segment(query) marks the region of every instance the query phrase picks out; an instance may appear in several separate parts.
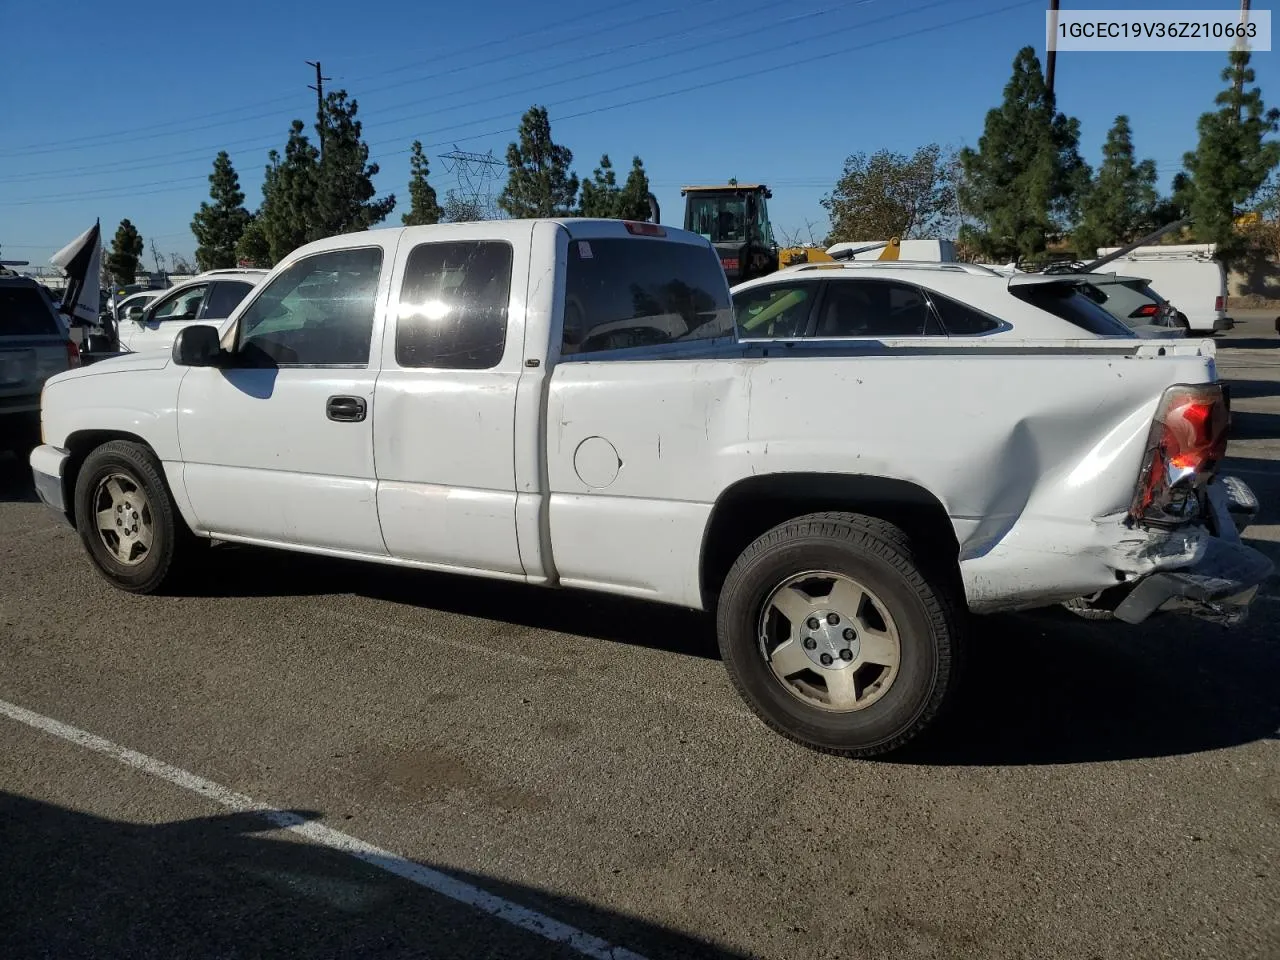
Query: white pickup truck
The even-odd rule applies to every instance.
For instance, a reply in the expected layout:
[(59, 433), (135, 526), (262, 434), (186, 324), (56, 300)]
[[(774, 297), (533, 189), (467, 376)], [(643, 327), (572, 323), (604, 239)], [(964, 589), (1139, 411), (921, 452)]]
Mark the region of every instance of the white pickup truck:
[(650, 223), (568, 219), (393, 228), (331, 238), (295, 250), (220, 327), (187, 326), (167, 354), (117, 357), (50, 379), (42, 398), (43, 443), (29, 458), (40, 498), (75, 525), (96, 568), (113, 584), (136, 593), (161, 590), (209, 539), (620, 594), (715, 612), (722, 658), (743, 697), (773, 729), (818, 749), (863, 756), (895, 749), (926, 728), (953, 696), (968, 614), (1078, 601), (1130, 623), (1171, 607), (1228, 621), (1240, 617), (1271, 564), (1240, 541), (1229, 510), (1248, 506), (1248, 488), (1213, 477), (1226, 445), (1227, 412), (1210, 345), (1199, 341), (1004, 342), (930, 337), (899, 341), (739, 341), (726, 282), (712, 246), (696, 235)]

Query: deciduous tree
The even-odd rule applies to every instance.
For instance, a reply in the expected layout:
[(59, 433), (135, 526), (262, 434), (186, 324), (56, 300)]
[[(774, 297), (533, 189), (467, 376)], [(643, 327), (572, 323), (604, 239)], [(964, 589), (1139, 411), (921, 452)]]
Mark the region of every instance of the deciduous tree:
[(827, 243), (860, 240), (918, 237), (945, 233), (955, 220), (956, 201), (950, 159), (937, 143), (921, 147), (911, 157), (882, 149), (871, 156), (859, 152), (847, 158), (841, 176), (832, 193), (820, 201), (831, 217), (831, 230)]

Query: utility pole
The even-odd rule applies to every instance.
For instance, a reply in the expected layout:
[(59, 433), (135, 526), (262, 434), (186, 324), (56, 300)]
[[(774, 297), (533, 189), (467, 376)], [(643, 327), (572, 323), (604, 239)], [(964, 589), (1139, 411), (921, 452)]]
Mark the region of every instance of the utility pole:
[[(1239, 105), (1243, 92), (1243, 72), (1242, 70), (1237, 73), (1234, 83), (1235, 103)], [(1248, 24), (1250, 11), (1250, 0), (1241, 0), (1241, 26)], [(1242, 39), (1237, 44), (1237, 50), (1243, 50), (1247, 49), (1246, 41)], [(1239, 122), (1239, 108), (1237, 105), (1237, 122)]]
[[(1056, 66), (1056, 49), (1052, 47), (1046, 51), (1046, 68), (1045, 81), (1046, 89), (1049, 99), (1053, 101)], [(1052, 34), (1056, 37), (1058, 22), (1059, 0), (1050, 0), (1049, 4), (1050, 20), (1050, 27)]]
[(332, 78), (322, 76), (321, 62), (304, 61), (309, 66), (314, 67), (317, 82), (313, 85), (308, 85), (308, 89), (315, 90), (317, 95), (317, 129), (319, 141), (319, 152), (323, 157), (325, 132), (323, 82)]

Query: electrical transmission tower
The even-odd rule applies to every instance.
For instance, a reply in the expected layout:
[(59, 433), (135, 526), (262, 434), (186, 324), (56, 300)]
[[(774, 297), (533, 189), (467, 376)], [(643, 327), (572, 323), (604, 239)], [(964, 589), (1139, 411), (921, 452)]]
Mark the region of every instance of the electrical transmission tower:
[(494, 156), (491, 150), (484, 154), (459, 150), (455, 145), (451, 152), (440, 155), (446, 171), (453, 174), (457, 185), (447, 192), (449, 196), (476, 212), (479, 219), (499, 219), (502, 215), (494, 198), (494, 186), (506, 164)]

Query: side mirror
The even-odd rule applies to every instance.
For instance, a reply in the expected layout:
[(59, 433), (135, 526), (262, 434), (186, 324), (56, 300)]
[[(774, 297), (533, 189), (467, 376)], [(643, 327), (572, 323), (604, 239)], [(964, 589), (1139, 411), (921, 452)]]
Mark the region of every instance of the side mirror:
[(141, 323), (143, 320), (145, 310), (144, 307), (137, 305), (131, 305), (125, 309), (123, 320), (130, 320)]
[(81, 346), (81, 352), (95, 354), (116, 352), (117, 348), (111, 337), (104, 334), (91, 334), (85, 338)]
[(220, 341), (217, 328), (207, 325), (194, 325), (181, 329), (175, 338), (172, 350), (172, 359), (175, 364), (186, 366), (216, 366), (221, 353)]

